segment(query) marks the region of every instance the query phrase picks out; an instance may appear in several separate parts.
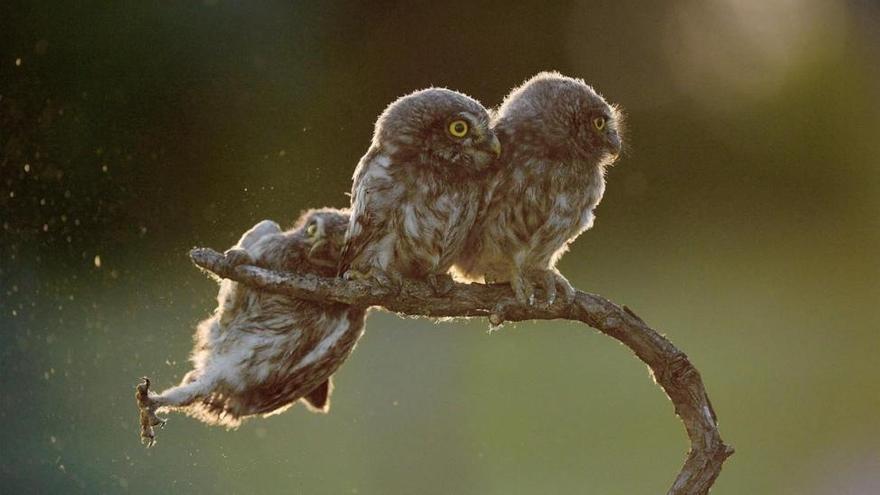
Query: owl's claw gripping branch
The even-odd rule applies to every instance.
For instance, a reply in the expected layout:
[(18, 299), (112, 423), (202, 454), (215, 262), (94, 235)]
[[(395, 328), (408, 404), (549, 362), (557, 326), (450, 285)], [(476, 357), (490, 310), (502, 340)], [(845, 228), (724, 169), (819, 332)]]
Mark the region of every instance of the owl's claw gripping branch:
[(564, 319), (580, 321), (621, 342), (649, 367), (655, 380), (663, 389), (673, 403), (675, 411), (685, 426), (691, 445), (683, 467), (667, 493), (671, 495), (707, 494), (719, 474), (723, 463), (735, 451), (722, 441), (714, 414), (704, 413), (713, 410), (699, 373), (686, 356), (661, 334), (651, 328), (630, 309), (618, 305), (598, 295), (575, 291), (571, 302), (566, 302), (567, 297), (557, 297), (553, 304), (526, 306), (518, 303), (508, 284), (454, 284), (446, 295), (438, 296), (428, 282), (404, 280), (404, 291), (394, 293), (364, 281), (317, 277), (271, 271), (248, 265), (232, 266), (223, 262), (223, 255), (210, 249), (196, 248), (190, 254), (195, 264), (222, 277), (231, 279), (254, 288), (316, 301), (331, 300), (359, 307), (380, 306), (390, 311), (406, 315), (432, 317), (488, 317), (493, 327), (508, 321)]
[(155, 434), (154, 427), (158, 426), (163, 429), (167, 420), (160, 418), (156, 415), (157, 404), (151, 399), (149, 390), (151, 383), (148, 377), (143, 377), (141, 383), (136, 386), (136, 398), (140, 416), (140, 422), (141, 428), (140, 433), (142, 443), (151, 448), (155, 443)]

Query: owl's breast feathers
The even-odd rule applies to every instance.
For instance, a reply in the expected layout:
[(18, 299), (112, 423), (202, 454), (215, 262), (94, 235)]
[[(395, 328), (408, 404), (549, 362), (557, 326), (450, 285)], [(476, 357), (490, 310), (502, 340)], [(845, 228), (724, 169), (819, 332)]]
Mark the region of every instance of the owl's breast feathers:
[[(236, 427), (243, 416), (280, 413), (296, 401), (323, 385), (339, 367), (353, 350), (364, 329), (364, 311), (357, 308), (326, 312), (317, 305), (310, 311), (301, 309), (296, 314), (276, 315), (276, 323), (285, 326), (285, 332), (273, 331), (254, 321), (245, 322), (250, 328), (245, 332), (243, 327), (230, 328), (225, 332), (226, 338), (213, 344), (221, 346), (227, 350), (212, 359), (214, 366), (220, 365), (217, 358), (235, 360), (237, 372), (228, 375), (223, 385), (212, 394), (188, 407), (188, 413), (210, 423)], [(271, 321), (263, 320), (263, 324), (271, 325)], [(235, 349), (248, 351), (238, 354)]]
[(474, 222), (480, 201), (481, 187), (475, 181), (447, 181), (433, 173), (430, 168), (413, 163), (400, 163), (406, 156), (378, 154), (359, 168), (354, 180), (351, 218), (343, 257), (342, 272), (349, 267), (374, 266), (412, 276), (419, 276), (448, 269), (462, 247), (468, 231)]
[(578, 234), (592, 225), (593, 216), (592, 212), (601, 199), (604, 189), (604, 171), (597, 167), (586, 166), (582, 163), (551, 160), (544, 157), (534, 157), (513, 148), (493, 179), (488, 205), (480, 216), (477, 226), (469, 237), (461, 258), (457, 263), (461, 272), (478, 281), (480, 275), (504, 276), (507, 267), (518, 263), (514, 258), (519, 253), (523, 260), (534, 257), (543, 259), (564, 246)]

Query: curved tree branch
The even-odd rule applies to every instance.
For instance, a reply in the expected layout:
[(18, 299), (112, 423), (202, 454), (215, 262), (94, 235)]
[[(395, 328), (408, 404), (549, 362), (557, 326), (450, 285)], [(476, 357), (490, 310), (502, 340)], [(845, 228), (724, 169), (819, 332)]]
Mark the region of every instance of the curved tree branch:
[(315, 301), (331, 300), (361, 307), (379, 306), (396, 313), (416, 316), (439, 317), (487, 317), (494, 327), (508, 321), (563, 319), (580, 321), (618, 340), (632, 350), (650, 369), (656, 382), (661, 386), (673, 403), (676, 412), (686, 428), (691, 444), (685, 463), (669, 491), (669, 495), (707, 494), (719, 474), (724, 460), (735, 452), (733, 448), (724, 444), (717, 429), (717, 419), (699, 374), (686, 355), (625, 306), (619, 306), (600, 296), (579, 291), (571, 304), (559, 302), (548, 306), (524, 307), (516, 302), (508, 285), (456, 284), (448, 294), (438, 297), (426, 283), (406, 280), (400, 293), (394, 293), (364, 282), (276, 272), (252, 266), (230, 266), (222, 254), (207, 248), (195, 248), (189, 254), (196, 265), (221, 277), (231, 279), (255, 288)]

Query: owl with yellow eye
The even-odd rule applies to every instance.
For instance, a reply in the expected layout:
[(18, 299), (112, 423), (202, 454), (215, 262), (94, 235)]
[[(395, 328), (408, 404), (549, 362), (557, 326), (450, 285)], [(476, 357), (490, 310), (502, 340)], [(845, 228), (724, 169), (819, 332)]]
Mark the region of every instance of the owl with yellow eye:
[(594, 211), (605, 192), (605, 171), (618, 159), (622, 144), (622, 113), (583, 81), (552, 72), (543, 72), (528, 80), (508, 95), (494, 116), (493, 126), (501, 141), (504, 151), (488, 189), (488, 201), (469, 237), (455, 268), (464, 278), (475, 281), (510, 283), (517, 299), (524, 304), (534, 304), (538, 299), (535, 288), (542, 289), (543, 302), (553, 303), (559, 293), (568, 302), (575, 294), (572, 284), (554, 267), (572, 241), (594, 224)]
[(459, 257), (466, 238), (475, 221), (486, 188), (489, 172), (500, 152), (500, 144), (492, 129), (488, 112), (479, 102), (459, 92), (440, 88), (429, 88), (401, 97), (389, 105), (377, 120), (371, 145), (354, 172), (352, 191), (351, 214), (338, 272), (349, 278), (369, 278), (389, 288), (397, 288), (404, 278), (426, 279), (440, 295), (449, 289), (452, 280), (447, 273), (455, 259)]
[[(217, 299), (218, 305), (212, 316), (198, 324), (192, 356), (193, 369), (184, 376), (180, 384), (157, 394), (150, 390), (151, 382), (146, 378), (137, 388), (136, 398), (140, 412), (142, 440), (149, 446), (155, 442), (155, 427), (165, 424), (156, 412), (180, 411), (209, 424), (234, 428), (250, 417), (278, 414), (301, 400), (311, 411), (325, 412), (329, 410), (333, 375), (351, 353), (364, 331), (365, 310), (330, 301), (320, 303), (254, 289), (230, 280), (222, 280)], [(305, 211), (292, 230), (284, 231), (274, 222), (266, 220), (259, 223), (244, 234), (236, 245), (225, 253), (225, 262), (230, 266), (245, 264), (276, 270), (326, 277), (334, 276), (348, 221), (348, 212), (330, 208)]]

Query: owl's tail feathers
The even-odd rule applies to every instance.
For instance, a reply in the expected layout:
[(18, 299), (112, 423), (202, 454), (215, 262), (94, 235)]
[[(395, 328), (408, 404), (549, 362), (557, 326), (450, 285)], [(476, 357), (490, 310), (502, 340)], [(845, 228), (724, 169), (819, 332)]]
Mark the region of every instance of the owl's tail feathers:
[(301, 400), (311, 412), (328, 414), (330, 407), (330, 397), (333, 389), (332, 378), (329, 378), (306, 395)]

